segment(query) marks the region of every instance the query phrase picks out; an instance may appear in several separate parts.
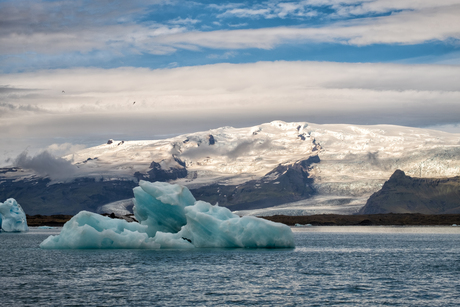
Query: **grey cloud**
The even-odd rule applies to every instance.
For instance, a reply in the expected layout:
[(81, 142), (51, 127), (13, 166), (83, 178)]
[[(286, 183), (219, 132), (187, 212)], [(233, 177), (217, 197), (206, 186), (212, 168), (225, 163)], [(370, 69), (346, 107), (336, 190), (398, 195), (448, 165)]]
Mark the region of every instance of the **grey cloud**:
[(33, 170), (37, 174), (41, 176), (49, 176), (53, 180), (67, 180), (71, 179), (78, 169), (68, 161), (61, 158), (55, 157), (48, 152), (49, 151), (44, 151), (36, 155), (37, 156), (30, 157), (26, 151), (24, 151), (16, 158), (14, 162), (14, 166), (19, 167), (25, 169)]
[(195, 160), (207, 157), (208, 156), (216, 155), (220, 155), (219, 151), (216, 147), (207, 145), (200, 145), (200, 146), (187, 149), (187, 150), (180, 154), (182, 157), (186, 157)]
[(135, 14), (145, 14), (149, 12), (152, 6), (169, 2), (164, 0), (139, 1), (105, 0), (92, 1), (88, 0), (78, 1), (45, 1), (23, 0), (14, 0), (0, 3), (0, 34), (43, 32), (58, 32), (62, 27), (69, 28), (75, 27), (84, 28), (89, 28), (102, 25), (132, 22)]
[(8, 116), (12, 113), (22, 112), (33, 113), (43, 113), (46, 112), (42, 109), (36, 106), (32, 105), (17, 105), (9, 103), (6, 103), (0, 102), (0, 118), (7, 116)]
[(271, 145), (270, 140), (254, 139), (256, 140), (242, 140), (238, 141), (234, 147), (230, 149), (207, 145), (199, 145), (201, 146), (191, 148), (181, 154), (181, 156), (193, 159), (197, 159), (204, 158), (208, 156), (218, 155), (219, 156), (225, 156), (232, 160), (233, 160), (248, 153), (253, 150), (259, 150), (268, 149)]
[[(114, 53), (131, 53), (139, 48), (148, 52), (156, 47), (153, 45), (145, 46), (146, 40), (157, 32), (162, 30), (165, 26), (151, 21), (139, 22), (143, 16), (160, 5), (173, 2), (166, 0), (134, 1), (110, 0), (96, 1), (43, 1), (17, 0), (0, 3), (0, 54), (6, 55), (33, 51), (42, 54), (58, 54), (62, 52), (81, 52), (86, 53), (92, 51), (112, 49)], [(162, 53), (168, 48), (158, 46)], [(170, 48), (168, 52), (172, 52)]]
[(18, 88), (6, 85), (0, 85), (0, 95), (3, 94), (21, 93), (29, 92), (34, 91), (36, 90), (34, 89)]
[(245, 141), (241, 141), (238, 145), (228, 152), (225, 155), (231, 159), (235, 159), (250, 152), (251, 151), (256, 149), (260, 150), (267, 149), (269, 148), (271, 144), (270, 140), (243, 140)]
[(81, 144), (63, 143), (61, 144), (53, 144), (47, 147), (46, 151), (47, 151), (51, 154), (59, 157), (74, 153), (87, 147), (88, 146)]

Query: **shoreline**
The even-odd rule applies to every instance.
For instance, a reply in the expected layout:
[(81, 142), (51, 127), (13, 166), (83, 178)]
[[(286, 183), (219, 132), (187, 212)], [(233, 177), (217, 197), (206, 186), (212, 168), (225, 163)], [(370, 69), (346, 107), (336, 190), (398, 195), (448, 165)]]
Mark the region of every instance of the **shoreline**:
[(61, 227), (74, 216), (70, 215), (37, 215), (29, 216), (31, 215), (26, 215), (27, 223), (29, 227), (47, 226), (56, 227)]
[(391, 213), (387, 214), (352, 215), (340, 215), (332, 214), (301, 216), (288, 216), (282, 215), (266, 216), (262, 218), (275, 222), (283, 223), (289, 226), (294, 226), (298, 224), (304, 225), (309, 224), (313, 226), (451, 226), (454, 224), (460, 225), (460, 214), (451, 214), (429, 215), (414, 213), (406, 213), (398, 214)]
[[(411, 213), (396, 214), (391, 213), (387, 214), (351, 215), (324, 214), (322, 215), (298, 216), (290, 216), (282, 215), (266, 216), (260, 217), (271, 221), (285, 224), (289, 226), (294, 226), (298, 224), (304, 225), (309, 224), (313, 226), (450, 226), (454, 224), (460, 225), (460, 214), (452, 214), (430, 215)], [(39, 226), (53, 226), (58, 227), (62, 226), (74, 216), (70, 215), (37, 215), (31, 216), (27, 215), (27, 225), (32, 227)]]

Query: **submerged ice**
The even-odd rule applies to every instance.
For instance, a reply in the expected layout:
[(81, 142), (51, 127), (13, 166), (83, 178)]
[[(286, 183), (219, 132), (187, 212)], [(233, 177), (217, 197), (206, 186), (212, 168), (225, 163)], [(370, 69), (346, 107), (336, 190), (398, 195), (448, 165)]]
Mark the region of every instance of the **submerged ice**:
[(28, 231), (28, 227), (25, 214), (22, 208), (15, 199), (9, 197), (4, 203), (0, 203), (0, 229), (6, 232), (23, 232)]
[(93, 213), (85, 211), (80, 212), (65, 224), (60, 234), (56, 236), (50, 236), (40, 244), (40, 248), (145, 248), (150, 249), (175, 248), (215, 247), (230, 248), (275, 248), (294, 247), (294, 238), (291, 229), (285, 225), (250, 216), (239, 217), (226, 208), (196, 200), (186, 187), (169, 183), (140, 181), (139, 186), (134, 189), (134, 214), (139, 223), (134, 222), (129, 223), (124, 220), (113, 219)]

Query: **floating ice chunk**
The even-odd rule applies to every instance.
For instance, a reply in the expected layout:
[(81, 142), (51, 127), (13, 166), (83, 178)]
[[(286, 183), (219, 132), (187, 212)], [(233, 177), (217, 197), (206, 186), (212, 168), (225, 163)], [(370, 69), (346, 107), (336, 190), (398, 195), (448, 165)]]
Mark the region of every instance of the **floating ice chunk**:
[(158, 182), (152, 183), (141, 181), (140, 186), (134, 189), (135, 203), (133, 210), (140, 223), (133, 222), (129, 223), (124, 220), (116, 220), (93, 213), (82, 211), (65, 224), (59, 236), (51, 236), (40, 244), (40, 248), (146, 248), (150, 249), (167, 248), (222, 247), (276, 248), (287, 247), (294, 247), (294, 239), (291, 229), (285, 225), (249, 216), (241, 218), (226, 208), (212, 205), (202, 201), (196, 201), (190, 192), (186, 187)]
[(130, 223), (121, 219), (112, 219), (108, 217), (85, 211), (81, 211), (64, 225), (59, 235), (55, 236), (51, 236), (44, 240), (39, 246), (43, 248), (56, 248), (81, 249), (100, 248), (104, 249), (113, 248), (159, 248), (152, 239), (146, 233), (147, 226), (140, 225), (139, 223)]
[(23, 232), (28, 231), (28, 227), (25, 214), (22, 208), (15, 199), (9, 197), (4, 203), (0, 203), (0, 227), (3, 231), (8, 232)]
[(230, 212), (230, 210), (224, 207), (214, 206), (208, 203), (201, 201), (197, 201), (194, 206), (185, 208), (187, 223), (182, 229), (180, 233), (181, 237), (190, 239), (195, 247), (242, 247), (255, 248), (262, 247), (267, 248), (294, 247), (294, 241), (291, 229), (285, 225), (250, 216), (240, 217)]
[(137, 220), (143, 225), (148, 226), (147, 233), (153, 237), (157, 231), (176, 233), (186, 224), (186, 219), (184, 210), (185, 206), (193, 206), (196, 200), (188, 189), (183, 186), (161, 182), (157, 182), (153, 183), (141, 180), (138, 187), (133, 189), (135, 197), (133, 211)]

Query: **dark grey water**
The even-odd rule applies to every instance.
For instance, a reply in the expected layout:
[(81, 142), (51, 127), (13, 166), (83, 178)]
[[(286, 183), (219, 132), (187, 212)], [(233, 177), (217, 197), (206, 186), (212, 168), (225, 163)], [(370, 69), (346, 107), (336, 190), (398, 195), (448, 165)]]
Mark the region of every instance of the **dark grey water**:
[(302, 229), (295, 228), (296, 248), (281, 250), (212, 249), (200, 250), (41, 250), (37, 245), (53, 231), (33, 229), (28, 233), (22, 234), (0, 233), (0, 306), (249, 306), (458, 306), (460, 301), (460, 227), (412, 228), (368, 227), (310, 227)]

